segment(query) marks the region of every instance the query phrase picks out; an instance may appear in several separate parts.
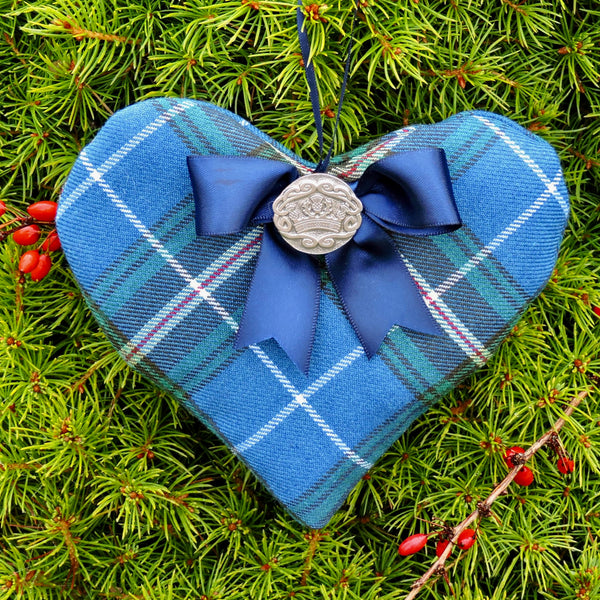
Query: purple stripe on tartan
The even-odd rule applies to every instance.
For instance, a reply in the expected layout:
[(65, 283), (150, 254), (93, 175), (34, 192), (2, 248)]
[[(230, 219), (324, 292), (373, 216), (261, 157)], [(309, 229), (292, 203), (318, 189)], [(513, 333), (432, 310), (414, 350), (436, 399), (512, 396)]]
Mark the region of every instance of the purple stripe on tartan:
[(482, 353), (468, 338), (463, 332), (448, 316), (443, 310), (425, 290), (413, 276), (413, 281), (424, 297), (451, 328), (480, 359), (485, 363), (489, 357)]
[[(357, 162), (351, 167), (347, 170), (340, 173), (339, 175), (340, 177), (349, 178), (369, 159), (384, 149), (393, 142), (396, 141), (396, 138), (390, 138), (375, 146), (365, 154), (358, 157)], [(407, 133), (411, 130), (405, 129), (401, 132)]]
[(205, 290), (214, 280), (249, 250), (255, 246), (262, 238), (262, 236), (258, 236), (243, 248), (231, 257), (221, 266), (195, 288), (187, 297), (182, 300), (164, 317), (153, 328), (124, 358), (128, 361), (141, 351), (146, 344), (184, 307), (195, 297), (199, 294), (201, 290)]

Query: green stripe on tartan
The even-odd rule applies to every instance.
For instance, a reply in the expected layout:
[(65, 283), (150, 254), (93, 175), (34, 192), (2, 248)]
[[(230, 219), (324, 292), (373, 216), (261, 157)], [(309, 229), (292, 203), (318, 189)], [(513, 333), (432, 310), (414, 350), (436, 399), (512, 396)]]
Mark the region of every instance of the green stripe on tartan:
[[(107, 268), (100, 279), (92, 290), (96, 297), (102, 297), (102, 303), (108, 302), (112, 294), (117, 294), (118, 299), (122, 289), (121, 284), (126, 280), (129, 295), (127, 298), (121, 297), (122, 302), (126, 302), (130, 296), (136, 292), (164, 266), (164, 258), (151, 247), (146, 239), (140, 237), (137, 241), (135, 246), (129, 248), (114, 262)], [(177, 255), (189, 242), (186, 236), (175, 235), (192, 220), (194, 206), (191, 197), (186, 197), (164, 221), (159, 223), (152, 228), (151, 232), (172, 255)], [(142, 261), (144, 268), (140, 269), (134, 265)], [(122, 304), (114, 305), (117, 310)]]
[[(319, 483), (314, 484), (295, 501), (291, 503), (292, 508), (299, 513), (304, 513), (318, 507), (318, 512), (329, 513), (338, 503), (338, 499), (332, 491), (339, 487), (343, 498), (347, 496), (349, 492), (344, 484), (348, 477), (356, 473), (357, 468), (353, 461), (343, 457), (325, 475), (320, 478)], [(412, 422), (425, 411), (425, 407), (416, 399), (402, 414), (402, 419), (404, 426), (398, 427), (399, 418), (394, 418), (389, 422), (385, 422), (377, 436), (367, 440), (362, 447), (360, 455), (364, 460), (372, 460), (364, 453), (370, 453), (371, 457), (375, 457), (389, 450), (390, 436), (393, 435), (399, 437)]]
[(343, 154), (331, 157), (330, 164), (332, 166), (337, 166), (344, 165), (343, 169), (347, 168), (358, 157), (362, 158), (359, 164), (363, 162), (367, 159), (361, 155), (366, 154), (373, 148), (386, 142), (391, 138), (396, 137), (396, 133), (390, 133), (380, 138), (370, 141), (354, 149), (352, 149)]
[[(379, 353), (384, 355), (387, 363), (391, 363), (400, 375), (403, 381), (410, 382), (411, 386), (416, 394), (421, 394), (425, 392), (429, 386), (428, 382), (433, 382), (438, 380), (442, 376), (436, 368), (412, 341), (402, 328), (397, 327), (388, 334), (389, 342), (385, 341), (380, 348)], [(414, 364), (421, 365), (426, 365), (424, 369), (420, 366), (419, 371), (420, 377), (416, 377), (410, 366)], [(390, 344), (396, 346), (401, 354), (401, 358), (394, 352)]]
[[(144, 375), (150, 380), (155, 383), (163, 390), (170, 394), (190, 410), (192, 405), (189, 395), (179, 386), (170, 381), (157, 366), (149, 361), (145, 357), (142, 361), (136, 365), (135, 369), (128, 364), (129, 368)], [(93, 316), (100, 325), (106, 337), (122, 360), (127, 364), (121, 350), (129, 340), (113, 323), (93, 300), (83, 288), (80, 288), (87, 304)]]
[(397, 346), (388, 338), (384, 340), (385, 346), (389, 348), (390, 352), (394, 357), (394, 359), (390, 359), (387, 353), (382, 351), (378, 352), (378, 355), (390, 370), (395, 377), (414, 395), (418, 394), (417, 388), (412, 381), (406, 378), (403, 373), (396, 368), (395, 359), (400, 360), (408, 369), (413, 375), (419, 379), (419, 390), (428, 384), (425, 379), (421, 377), (417, 369), (408, 363)]
[[(472, 361), (466, 360), (461, 365), (459, 369), (443, 380), (438, 385), (427, 390), (422, 397), (413, 401), (410, 405), (388, 419), (368, 436), (360, 444), (352, 449), (364, 459), (374, 463), (383, 452), (388, 452), (391, 437), (397, 438), (401, 436), (414, 420), (424, 413), (426, 409), (455, 387), (457, 383), (476, 368)], [(293, 505), (294, 511), (304, 512), (318, 506), (319, 512), (328, 510), (326, 503), (332, 496), (332, 491), (343, 484), (348, 477), (356, 471), (356, 467), (352, 461), (343, 458), (322, 477), (318, 484), (311, 486)], [(349, 492), (345, 491), (344, 496)]]
[(275, 140), (268, 141), (257, 134), (256, 130), (252, 127), (244, 126), (240, 126), (240, 121), (229, 116), (225, 117), (219, 110), (211, 106), (206, 108), (207, 113), (213, 116), (215, 122), (219, 122), (222, 135), (226, 138), (228, 142), (234, 145), (238, 155), (258, 156), (261, 151), (276, 159), (282, 160), (282, 154), (276, 150)]
[[(171, 120), (181, 131), (195, 146), (200, 154), (212, 154), (216, 152), (222, 155), (239, 155), (240, 151), (227, 140), (213, 118), (205, 110), (195, 110), (193, 114), (193, 122), (187, 114), (176, 114), (172, 116)], [(189, 127), (192, 122), (194, 127)]]
[[(398, 439), (413, 422), (417, 418), (449, 392), (468, 375), (477, 369), (472, 361), (467, 360), (462, 362), (460, 366), (408, 406), (408, 414), (406, 406), (402, 411), (391, 417), (367, 436), (363, 441), (352, 449), (366, 460), (374, 463), (383, 446), (388, 452), (391, 435)], [(315, 484), (301, 495), (297, 502), (292, 503), (294, 510), (301, 512), (311, 509), (315, 506), (325, 509), (321, 502), (331, 496), (332, 490), (342, 485), (344, 481), (356, 468), (352, 461), (342, 458)], [(522, 312), (512, 318), (487, 347), (493, 354), (508, 332), (521, 320)]]
[[(464, 277), (468, 282), (494, 311), (505, 320), (512, 319), (515, 309), (521, 308), (527, 301), (516, 282), (498, 265), (494, 257), (490, 255), (484, 259), (485, 267), (480, 264), (468, 272)], [(481, 250), (481, 246), (476, 244), (468, 235), (460, 231), (450, 236), (444, 236), (445, 240), (441, 240), (436, 236), (431, 236), (431, 240), (458, 269), (464, 265)], [(495, 285), (491, 283), (489, 277), (485, 276), (484, 267), (495, 280)], [(454, 236), (460, 239), (460, 245), (456, 240)]]
[[(491, 296), (496, 297), (498, 290), (506, 302), (512, 302), (512, 310), (504, 317), (507, 319), (513, 319), (515, 310), (519, 312), (523, 311), (523, 305), (531, 301), (531, 297), (526, 293), (503, 264), (490, 254), (476, 267), (470, 271), (467, 277), (472, 284), (468, 276), (475, 276), (478, 271), (481, 273), (482, 278), (486, 279), (488, 285), (492, 284), (494, 291)], [(459, 247), (464, 244), (463, 252), (467, 260), (469, 260), (482, 250), (481, 242), (477, 240), (471, 230), (466, 230), (459, 236), (458, 243)], [(490, 301), (488, 295), (484, 295), (488, 304)]]
[[(225, 321), (221, 320), (219, 324), (208, 335), (201, 339), (195, 347), (191, 348), (184, 359), (177, 363), (175, 367), (168, 372), (169, 376), (183, 382), (193, 374), (192, 378), (184, 384), (189, 390), (197, 390), (204, 386), (209, 378), (235, 355), (240, 353), (233, 346), (231, 338), (234, 334), (231, 328)], [(241, 306), (232, 316), (238, 323), (241, 318), (243, 308)]]
[(473, 131), (473, 125), (471, 121), (461, 119), (458, 127), (454, 130), (444, 139), (443, 144), (448, 160), (450, 171), (453, 176), (458, 173), (463, 169), (475, 158), (482, 153), (489, 141), (495, 134), (488, 128), (483, 125), (477, 127), (476, 131)]

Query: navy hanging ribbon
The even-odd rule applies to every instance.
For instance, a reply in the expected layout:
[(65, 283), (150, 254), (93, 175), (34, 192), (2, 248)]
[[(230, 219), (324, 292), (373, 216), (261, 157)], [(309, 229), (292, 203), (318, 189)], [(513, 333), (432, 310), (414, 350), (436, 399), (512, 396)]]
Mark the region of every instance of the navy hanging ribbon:
[(313, 63), (310, 59), (310, 44), (305, 27), (305, 19), (302, 0), (298, 0), (297, 14), (297, 31), (309, 92), (310, 99), (319, 143), (319, 161), (313, 172), (325, 172), (331, 157), (338, 128), (341, 111), (348, 80), (351, 61), (355, 27), (358, 15), (359, 1), (356, 1), (349, 39), (343, 78), (331, 142), (326, 156), (323, 159), (323, 132), (318, 89)]
[[(340, 248), (325, 255), (325, 264), (348, 318), (369, 358), (375, 355), (388, 332), (395, 324), (435, 336), (442, 333), (426, 306), (395, 245), (387, 231), (409, 235), (434, 235), (455, 231), (462, 224), (454, 200), (444, 151), (438, 147), (424, 150), (393, 154), (370, 165), (359, 180), (349, 184), (363, 203), (362, 222), (353, 239)], [(213, 156), (191, 156), (187, 161), (195, 197), (196, 234), (210, 236), (237, 233), (249, 226), (264, 225), (261, 248), (234, 346), (239, 349), (273, 337), (297, 366), (307, 374), (314, 339), (320, 298), (320, 267), (315, 257), (295, 250), (281, 236), (273, 224), (273, 201), (299, 174), (295, 167), (285, 162), (251, 157)], [(297, 29), (319, 144), (319, 160), (314, 172), (325, 172), (331, 158), (350, 69), (354, 31), (358, 14), (358, 0), (355, 5), (343, 79), (331, 143), (325, 158), (319, 97), (314, 65), (310, 58), (310, 45), (306, 31), (302, 0), (298, 0)]]
[[(445, 154), (439, 147), (392, 154), (370, 165), (359, 180), (349, 184), (363, 204), (362, 222), (353, 239), (339, 249), (325, 255), (325, 264), (345, 312), (369, 358), (375, 355), (388, 332), (395, 325), (434, 335), (443, 333), (429, 311), (388, 232), (420, 236), (448, 233), (460, 227), (461, 222), (454, 199)], [(295, 250), (281, 236), (274, 226), (272, 204), (283, 189), (299, 176), (297, 169), (289, 163), (252, 157), (212, 156), (191, 156), (187, 159), (195, 201), (196, 232), (200, 237), (237, 233), (249, 226), (264, 225), (261, 247), (235, 344), (238, 349), (273, 337), (298, 367), (307, 374), (312, 350), (320, 297), (320, 267), (315, 257)]]

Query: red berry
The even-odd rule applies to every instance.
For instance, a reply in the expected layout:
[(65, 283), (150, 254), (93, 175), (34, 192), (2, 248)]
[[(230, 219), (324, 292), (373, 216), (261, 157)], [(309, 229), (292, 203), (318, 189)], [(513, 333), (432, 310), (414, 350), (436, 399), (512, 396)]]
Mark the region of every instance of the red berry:
[(52, 201), (40, 201), (30, 205), (27, 209), (27, 212), (33, 217), (38, 220), (43, 221), (54, 221), (56, 216), (57, 208), (57, 203)]
[(595, 314), (600, 317), (600, 306), (594, 306), (592, 309)]
[(514, 482), (521, 486), (529, 486), (534, 480), (534, 476), (532, 471), (528, 467), (524, 466), (517, 473), (514, 479)]
[(39, 261), (40, 256), (38, 250), (29, 250), (22, 255), (19, 264), (19, 270), (23, 273), (28, 273), (34, 270), (37, 265)]
[(40, 236), (40, 230), (37, 225), (33, 224), (33, 225), (26, 226), (15, 231), (12, 235), (14, 242), (20, 245), (29, 245), (33, 244), (37, 242)]
[(0, 200), (0, 217), (4, 215), (6, 211), (6, 206), (4, 202)]
[(512, 461), (513, 456), (516, 454), (521, 454), (526, 451), (522, 448), (517, 446), (513, 446), (507, 450), (504, 455), (504, 460), (508, 467), (512, 468), (516, 466)]
[(464, 529), (459, 535), (457, 542), (457, 544), (461, 549), (466, 550), (473, 546), (476, 540), (476, 532), (472, 529)]
[(50, 270), (52, 263), (50, 256), (43, 254), (39, 256), (39, 261), (37, 265), (30, 273), (31, 279), (34, 281), (39, 281), (45, 277)]
[(427, 534), (415, 534), (405, 539), (400, 545), (398, 551), (399, 555), (405, 556), (413, 554), (419, 551), (426, 545), (428, 537)]
[(56, 231), (52, 231), (44, 241), (41, 246), (43, 250), (51, 252), (55, 251), (61, 248), (61, 244), (60, 240)]
[(449, 540), (445, 540), (441, 539), (437, 541), (436, 550), (436, 557), (440, 557), (450, 542)]
[(558, 470), (563, 474), (573, 473), (574, 469), (574, 461), (567, 457), (563, 457), (558, 460), (557, 465)]

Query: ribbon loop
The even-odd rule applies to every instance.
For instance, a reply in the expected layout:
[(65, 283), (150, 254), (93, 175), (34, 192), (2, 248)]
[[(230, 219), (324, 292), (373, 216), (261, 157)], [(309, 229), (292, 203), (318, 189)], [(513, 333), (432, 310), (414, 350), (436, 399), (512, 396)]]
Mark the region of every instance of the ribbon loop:
[(195, 204), (196, 235), (222, 235), (238, 232), (249, 225), (270, 221), (274, 218), (268, 202), (275, 199), (283, 189), (299, 176), (294, 166), (284, 162), (252, 157), (207, 155), (205, 156), (188, 156), (187, 161), (194, 197), (203, 200)]
[[(326, 265), (345, 312), (369, 358), (376, 354), (384, 338), (393, 326), (397, 325), (427, 334), (440, 335), (442, 331), (431, 315), (394, 242), (386, 230), (407, 235), (436, 235), (453, 231), (461, 226), (443, 150), (433, 148), (391, 155), (372, 164), (353, 186), (364, 207), (362, 223), (352, 240), (337, 250), (325, 255)], [(264, 224), (262, 244), (235, 344), (238, 349), (273, 337), (304, 374), (308, 372), (319, 306), (320, 290), (320, 269), (316, 259), (289, 246), (273, 225), (272, 203), (285, 187), (299, 176), (296, 168), (288, 163), (251, 157), (202, 156), (188, 158), (196, 211), (197, 235), (221, 235), (237, 232), (250, 225)]]
[(440, 148), (426, 148), (421, 150), (393, 154), (374, 163), (368, 167), (358, 183), (355, 192), (361, 199), (368, 215), (380, 225), (394, 232), (415, 235), (432, 235), (451, 232), (459, 227), (461, 222), (453, 197), (451, 182), (444, 150)]

